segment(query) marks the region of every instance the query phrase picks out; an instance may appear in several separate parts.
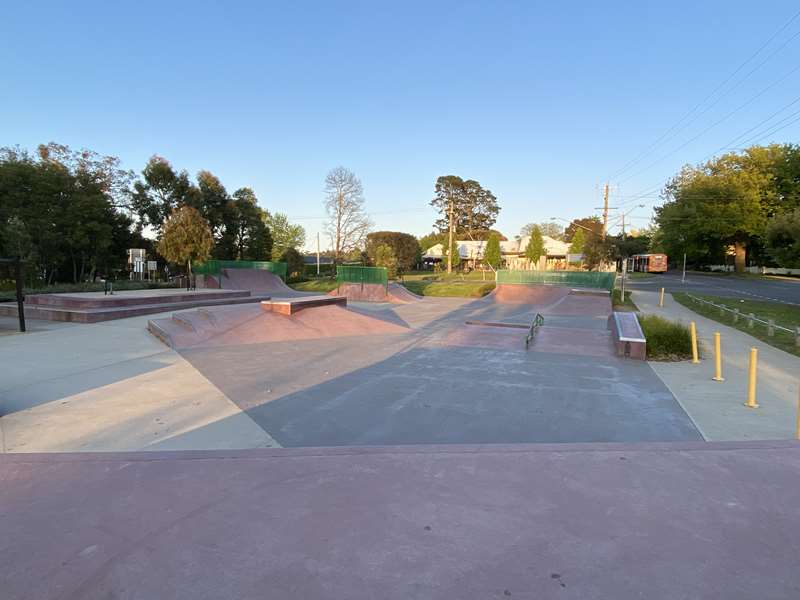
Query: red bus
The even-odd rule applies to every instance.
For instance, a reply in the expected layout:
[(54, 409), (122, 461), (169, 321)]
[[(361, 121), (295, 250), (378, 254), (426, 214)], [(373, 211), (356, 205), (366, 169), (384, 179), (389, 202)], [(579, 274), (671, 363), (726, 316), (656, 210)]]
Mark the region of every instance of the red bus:
[(628, 258), (627, 271), (633, 271), (655, 273), (663, 273), (667, 271), (668, 265), (667, 254), (637, 254)]

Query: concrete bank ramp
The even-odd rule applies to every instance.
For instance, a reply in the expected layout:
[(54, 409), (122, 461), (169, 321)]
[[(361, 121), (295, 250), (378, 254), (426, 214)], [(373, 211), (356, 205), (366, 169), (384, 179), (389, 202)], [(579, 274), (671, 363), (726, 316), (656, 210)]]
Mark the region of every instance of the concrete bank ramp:
[(314, 295), (313, 293), (300, 292), (288, 287), (280, 277), (269, 271), (258, 269), (246, 269), (224, 268), (219, 275), (206, 276), (207, 287), (216, 287), (229, 290), (248, 290), (256, 294), (277, 297), (296, 297)]
[(383, 334), (404, 333), (410, 330), (406, 327), (376, 316), (363, 314), (338, 305), (318, 306), (306, 309), (291, 315), (286, 315), (266, 310), (259, 305), (245, 305), (176, 313), (171, 318), (157, 319), (148, 321), (148, 330), (170, 347), (178, 349), (192, 347), (210, 347), (286, 341), (291, 340)]
[(387, 287), (382, 284), (368, 283), (342, 283), (334, 290), (330, 292), (330, 295), (343, 296), (351, 301), (370, 302), (389, 302), (399, 304), (406, 304), (420, 301), (424, 298), (413, 293), (400, 284), (395, 282), (390, 282)]
[(570, 289), (566, 287), (542, 285), (508, 284), (498, 284), (495, 289), (485, 297), (492, 302), (502, 304), (520, 304), (549, 305), (565, 298), (570, 293)]

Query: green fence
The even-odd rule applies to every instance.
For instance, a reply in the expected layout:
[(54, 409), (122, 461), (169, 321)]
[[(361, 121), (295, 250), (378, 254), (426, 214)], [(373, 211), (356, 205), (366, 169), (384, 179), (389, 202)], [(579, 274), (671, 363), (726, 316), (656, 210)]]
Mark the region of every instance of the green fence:
[(497, 275), (497, 284), (524, 284), (553, 285), (613, 290), (616, 274), (612, 272), (553, 271), (517, 270), (498, 270)]
[(341, 266), (337, 266), (337, 283), (352, 283), (388, 285), (388, 276), (387, 269), (382, 267)]
[(193, 272), (196, 274), (206, 274), (210, 275), (219, 274), (222, 269), (248, 269), (267, 270), (279, 276), (285, 281), (287, 272), (287, 264), (282, 262), (254, 261), (211, 260), (209, 260), (204, 263), (193, 264)]

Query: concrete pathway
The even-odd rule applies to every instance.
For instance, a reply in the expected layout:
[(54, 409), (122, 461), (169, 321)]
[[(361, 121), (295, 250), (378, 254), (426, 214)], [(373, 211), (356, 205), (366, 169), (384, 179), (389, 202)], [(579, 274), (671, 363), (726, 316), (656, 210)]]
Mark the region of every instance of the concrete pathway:
[(262, 599), (486, 599), (743, 600), (800, 598), (800, 537), (800, 444), (793, 442), (719, 444), (697, 443), (414, 447), (371, 449), (290, 449), (175, 453), (0, 455), (0, 596), (5, 600), (171, 599), (175, 600)]
[[(695, 320), (703, 352), (701, 364), (696, 365), (688, 361), (675, 363), (649, 362), (653, 369), (670, 389), (708, 440), (747, 440), (792, 439), (795, 434), (800, 373), (800, 359), (735, 329), (706, 318), (680, 305), (668, 294), (663, 308), (658, 308), (658, 292), (633, 291), (633, 300), (642, 312), (688, 323)], [(759, 351), (757, 396), (761, 408), (749, 409), (744, 406), (747, 395), (749, 357), (750, 347), (757, 347)], [(716, 330), (721, 333), (723, 382), (714, 382), (713, 334)]]
[(58, 324), (30, 333), (0, 337), (0, 452), (124, 451), (128, 450), (253, 448), (277, 446), (276, 442), (222, 393), (177, 353), (167, 348), (147, 332), (147, 316), (89, 325)]

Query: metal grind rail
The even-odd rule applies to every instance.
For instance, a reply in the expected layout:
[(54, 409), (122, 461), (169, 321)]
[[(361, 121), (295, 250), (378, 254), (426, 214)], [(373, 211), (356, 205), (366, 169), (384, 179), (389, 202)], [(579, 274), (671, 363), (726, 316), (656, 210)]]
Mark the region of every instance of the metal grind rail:
[(534, 340), (539, 327), (541, 327), (544, 323), (544, 317), (539, 313), (537, 313), (531, 324), (526, 337), (525, 341), (525, 345), (526, 351), (529, 347), (530, 343)]
[(724, 316), (726, 312), (732, 315), (734, 323), (738, 323), (740, 319), (745, 319), (749, 328), (753, 328), (755, 323), (759, 323), (767, 328), (767, 333), (769, 337), (774, 336), (775, 330), (786, 332), (795, 336), (796, 345), (800, 348), (800, 326), (793, 329), (776, 324), (773, 319), (763, 319), (759, 318), (753, 313), (744, 314), (738, 309), (732, 309), (725, 305), (716, 303), (687, 293), (687, 297), (694, 302), (707, 305), (712, 306), (720, 311), (720, 316)]

